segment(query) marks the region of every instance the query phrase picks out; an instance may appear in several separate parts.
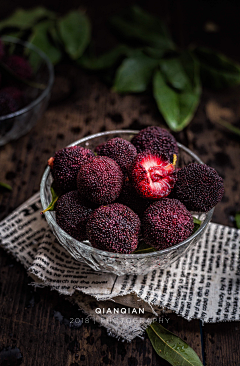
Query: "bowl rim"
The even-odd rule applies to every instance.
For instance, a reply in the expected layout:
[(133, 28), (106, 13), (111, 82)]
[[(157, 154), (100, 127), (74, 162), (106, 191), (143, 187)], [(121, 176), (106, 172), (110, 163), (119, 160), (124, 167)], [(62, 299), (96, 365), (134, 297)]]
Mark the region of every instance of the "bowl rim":
[[(162, 254), (166, 254), (179, 248), (183, 246), (194, 239), (203, 232), (210, 221), (212, 217), (214, 211), (214, 207), (209, 211), (204, 213), (207, 215), (199, 229), (185, 240), (179, 243), (165, 249), (157, 250), (154, 252), (134, 254), (126, 254), (110, 252), (101, 250), (97, 248), (92, 247), (84, 243), (79, 241), (71, 236), (62, 229), (53, 218), (53, 217), (50, 211), (45, 212), (46, 217), (48, 222), (49, 220), (52, 225), (56, 226), (59, 231), (69, 240), (73, 240), (78, 243), (82, 248), (100, 255), (105, 256), (112, 258), (125, 259), (141, 259), (153, 257)], [(74, 146), (81, 143), (91, 140), (97, 137), (113, 134), (129, 133), (136, 134), (140, 132), (139, 130), (114, 130), (110, 131), (102, 132), (87, 136), (72, 143), (66, 147)], [(45, 170), (41, 180), (40, 189), (40, 196), (41, 202), (43, 209), (48, 206), (44, 196), (45, 184), (50, 171), (49, 165)], [(204, 164), (200, 158), (189, 149), (183, 145), (177, 142), (178, 147), (179, 147), (191, 156), (201, 164)]]
[(46, 54), (37, 47), (33, 45), (26, 41), (23, 41), (17, 38), (10, 36), (3, 36), (2, 35), (1, 40), (8, 42), (13, 42), (11, 43), (19, 44), (36, 52), (46, 63), (48, 69), (49, 75), (49, 77), (48, 82), (46, 87), (40, 95), (33, 101), (31, 103), (15, 112), (0, 116), (0, 122), (3, 121), (13, 118), (25, 113), (32, 109), (32, 108), (38, 104), (47, 96), (51, 89), (54, 81), (54, 70), (53, 65)]

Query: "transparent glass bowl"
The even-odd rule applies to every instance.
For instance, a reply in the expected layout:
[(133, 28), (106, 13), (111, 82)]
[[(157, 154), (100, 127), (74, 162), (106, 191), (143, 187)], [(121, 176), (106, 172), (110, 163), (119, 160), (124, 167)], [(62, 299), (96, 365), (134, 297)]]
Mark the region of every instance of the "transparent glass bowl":
[(50, 94), (54, 79), (54, 72), (52, 64), (48, 58), (43, 52), (33, 45), (10, 36), (5, 36), (0, 38), (4, 43), (6, 47), (10, 49), (11, 53), (26, 57), (29, 61), (34, 60), (35, 69), (34, 70), (34, 80), (32, 81), (45, 85), (45, 89), (41, 90), (31, 87), (25, 87), (24, 92), (30, 101), (29, 104), (15, 112), (6, 115), (0, 116), (0, 146), (2, 146), (8, 142), (17, 139), (25, 134), (34, 126), (38, 119), (40, 119), (47, 106), (50, 96)]
[[(49, 211), (45, 213), (46, 219), (54, 235), (65, 249), (79, 262), (84, 262), (97, 271), (109, 272), (117, 275), (134, 274), (145, 274), (155, 269), (162, 269), (166, 268), (184, 254), (197, 243), (205, 231), (211, 219), (214, 209), (206, 213), (192, 214), (202, 221), (200, 228), (191, 236), (182, 242), (166, 249), (154, 252), (141, 254), (127, 254), (113, 253), (97, 249), (92, 247), (89, 241), (85, 241), (81, 242), (73, 238), (69, 235), (57, 225), (54, 211)], [(112, 131), (100, 133), (83, 138), (73, 143), (69, 146), (79, 145), (93, 150), (98, 145), (114, 137), (121, 137), (129, 141), (139, 131), (125, 130), (119, 131)], [(53, 180), (50, 171), (49, 166), (45, 171), (42, 178), (40, 189), (41, 202), (44, 210), (48, 206), (51, 201), (51, 195), (50, 188)], [(192, 162), (203, 163), (197, 156), (184, 146), (178, 143), (179, 150), (178, 167), (182, 167)]]

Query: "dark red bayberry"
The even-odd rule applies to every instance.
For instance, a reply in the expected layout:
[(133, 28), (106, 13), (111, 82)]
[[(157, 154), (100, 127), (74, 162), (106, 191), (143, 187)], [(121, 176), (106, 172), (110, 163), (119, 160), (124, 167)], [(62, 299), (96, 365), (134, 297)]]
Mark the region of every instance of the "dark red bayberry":
[(95, 148), (95, 151), (98, 155), (103, 156), (107, 156), (117, 162), (117, 163), (125, 174), (126, 173), (128, 172), (133, 160), (137, 154), (137, 151), (134, 145), (128, 141), (118, 137), (110, 140), (103, 144), (102, 144)]
[(0, 114), (1, 116), (6, 115), (10, 113), (12, 113), (18, 110), (20, 106), (17, 100), (13, 98), (13, 96), (9, 93), (3, 90), (0, 90)]
[(71, 147), (67, 147), (60, 150), (55, 153), (54, 157), (51, 157), (48, 161), (48, 165), (50, 166), (52, 175), (54, 179), (55, 184), (58, 190), (59, 190), (63, 193), (70, 191), (77, 190), (77, 177), (80, 167), (91, 158), (94, 157), (94, 153), (90, 150), (79, 146), (73, 146)]
[(151, 151), (153, 153), (164, 153), (172, 162), (173, 158), (173, 154), (178, 155), (178, 148), (177, 143), (173, 135), (166, 130), (160, 127), (155, 126), (151, 126), (142, 130), (136, 135), (135, 135), (131, 141), (133, 145), (137, 148), (137, 152), (139, 153), (143, 152), (147, 150)]
[(140, 220), (136, 213), (135, 213), (127, 206), (117, 203), (113, 203), (105, 206), (101, 206), (90, 215), (87, 225), (87, 232), (88, 238), (92, 245), (96, 248), (107, 251), (128, 254), (133, 252), (137, 248), (138, 242), (138, 237), (140, 230)]
[(96, 204), (100, 204), (99, 205), (111, 203), (117, 199), (120, 194), (123, 184), (123, 174), (118, 164), (113, 160), (105, 156), (97, 156), (86, 162), (80, 169), (77, 178), (77, 184), (78, 190), (81, 196)]
[(80, 241), (87, 239), (86, 232), (86, 227), (87, 221), (89, 217), (93, 210), (90, 208), (85, 206), (79, 195), (78, 191), (70, 191), (59, 198), (56, 205), (56, 221), (59, 226), (70, 235), (74, 238)]
[(19, 109), (22, 106), (24, 97), (23, 96), (23, 92), (18, 88), (14, 86), (9, 86), (2, 89), (0, 90), (8, 94), (15, 100), (16, 100), (19, 106)]
[(132, 182), (133, 186), (141, 197), (149, 199), (159, 199), (166, 196), (170, 194), (176, 180), (175, 167), (175, 160), (172, 165), (164, 154), (152, 153), (146, 150), (145, 152), (138, 154), (133, 163), (132, 168), (131, 174)]
[(128, 177), (125, 177), (125, 178), (122, 190), (119, 197), (118, 196), (117, 202), (125, 205), (132, 209), (141, 219), (141, 217), (146, 209), (150, 204), (152, 201), (143, 198), (139, 196)]
[(177, 171), (177, 181), (172, 192), (172, 196), (180, 200), (189, 210), (193, 211), (202, 212), (206, 212), (213, 208), (217, 203), (221, 201), (224, 193), (224, 189), (223, 180), (218, 174), (215, 169), (204, 164), (192, 163)]
[(32, 69), (28, 61), (24, 58), (20, 56), (16, 55), (12, 55), (5, 57), (4, 62), (8, 68), (12, 70), (14, 74), (23, 79), (30, 79), (32, 76)]
[(177, 244), (186, 239), (192, 234), (194, 226), (192, 215), (181, 202), (176, 199), (164, 198), (150, 205), (144, 213), (142, 222), (143, 236), (146, 243), (150, 246), (160, 250), (167, 248), (173, 245)]

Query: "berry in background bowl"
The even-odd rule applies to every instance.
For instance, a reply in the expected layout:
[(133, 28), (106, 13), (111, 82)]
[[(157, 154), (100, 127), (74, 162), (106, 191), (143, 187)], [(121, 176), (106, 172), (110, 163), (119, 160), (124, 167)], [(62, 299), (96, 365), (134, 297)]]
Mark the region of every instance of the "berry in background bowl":
[[(97, 271), (109, 272), (117, 275), (134, 274), (145, 274), (152, 270), (166, 268), (183, 255), (198, 242), (205, 231), (211, 219), (215, 204), (220, 201), (224, 191), (223, 182), (214, 169), (208, 167), (191, 151), (175, 141), (173, 136), (166, 130), (150, 127), (140, 132), (130, 130), (110, 131), (86, 137), (57, 152), (49, 161), (49, 165), (42, 177), (40, 192), (41, 200), (46, 219), (55, 236), (61, 244), (77, 261), (84, 262)], [(81, 158), (77, 157), (69, 159), (69, 165), (80, 164), (77, 175), (72, 169), (77, 184), (71, 192), (62, 192), (53, 211), (46, 211), (52, 200), (52, 188), (58, 186), (55, 171), (58, 165), (58, 157), (63, 151), (74, 155), (71, 149), (79, 149), (81, 146)], [(188, 203), (194, 209), (190, 212), (183, 201), (189, 196), (190, 202), (197, 192), (201, 192), (201, 203), (200, 210)], [(209, 204), (202, 204), (203, 195), (213, 184), (213, 179), (218, 191), (217, 198), (206, 193), (205, 197)], [(189, 184), (182, 183), (184, 179), (189, 180), (187, 166), (196, 170), (189, 195)], [(122, 156), (120, 162), (122, 173), (116, 167), (117, 145)], [(64, 182), (69, 180), (69, 170), (65, 166), (60, 175)], [(154, 142), (152, 150), (149, 146), (152, 133)], [(162, 138), (163, 148), (158, 148)], [(82, 155), (86, 159), (82, 165)], [(201, 182), (200, 188), (195, 182)], [(55, 158), (57, 163), (54, 169)]]
[(12, 140), (16, 139), (27, 133), (35, 124), (42, 115), (46, 108), (50, 97), (50, 94), (54, 79), (54, 74), (53, 67), (47, 56), (35, 46), (12, 37), (5, 36), (0, 39), (0, 146), (1, 146)]

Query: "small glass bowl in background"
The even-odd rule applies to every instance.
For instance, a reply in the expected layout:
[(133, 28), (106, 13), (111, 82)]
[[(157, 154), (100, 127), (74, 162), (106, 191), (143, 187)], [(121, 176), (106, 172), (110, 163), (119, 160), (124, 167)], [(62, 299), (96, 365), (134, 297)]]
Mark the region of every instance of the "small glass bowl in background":
[(32, 58), (36, 67), (33, 71), (34, 75), (34, 79), (32, 81), (45, 85), (45, 89), (41, 90), (28, 86), (26, 88), (26, 92), (27, 96), (30, 101), (26, 106), (12, 113), (6, 115), (0, 116), (0, 146), (2, 146), (8, 142), (16, 139), (27, 133), (36, 123), (46, 109), (50, 96), (50, 94), (54, 79), (54, 72), (53, 65), (45, 54), (38, 48), (31, 44), (9, 36), (5, 36), (1, 38), (6, 48), (13, 48), (13, 54), (17, 54), (25, 57), (29, 60)]
[[(89, 241), (85, 241), (81, 242), (68, 235), (64, 230), (60, 228), (56, 222), (54, 211), (47, 211), (45, 214), (46, 219), (53, 233), (63, 247), (72, 255), (74, 259), (80, 262), (84, 262), (97, 271), (109, 272), (117, 275), (134, 274), (139, 274), (143, 275), (155, 269), (162, 269), (166, 268), (184, 254), (197, 243), (205, 231), (212, 217), (214, 208), (207, 213), (195, 214), (193, 215), (202, 221), (201, 225), (195, 233), (185, 240), (173, 246), (166, 249), (154, 252), (141, 254), (126, 254), (114, 253), (97, 249), (92, 247)], [(69, 146), (77, 145), (94, 150), (95, 147), (114, 137), (120, 137), (129, 141), (140, 131), (126, 130), (119, 131), (111, 131), (100, 133), (83, 138), (73, 143)], [(44, 210), (50, 203), (52, 198), (50, 188), (53, 180), (50, 171), (49, 166), (45, 171), (42, 178), (40, 191), (41, 202)], [(177, 166), (180, 168), (192, 162), (203, 163), (197, 156), (184, 146), (178, 143), (179, 150), (179, 154)]]

